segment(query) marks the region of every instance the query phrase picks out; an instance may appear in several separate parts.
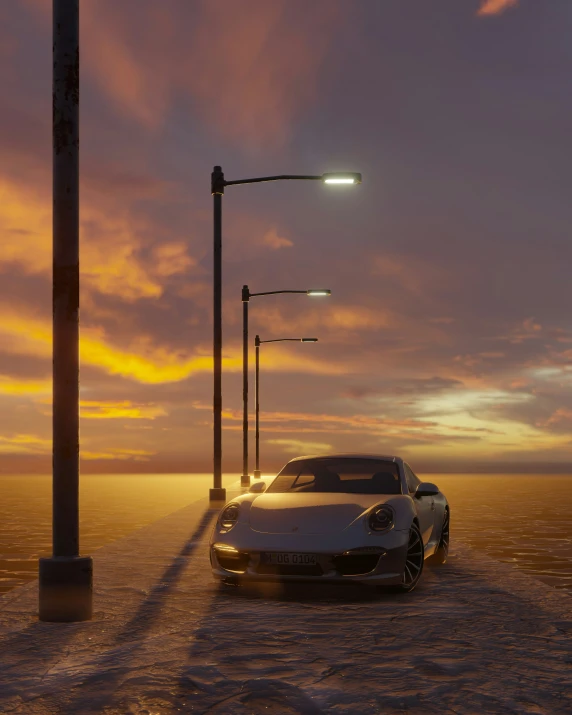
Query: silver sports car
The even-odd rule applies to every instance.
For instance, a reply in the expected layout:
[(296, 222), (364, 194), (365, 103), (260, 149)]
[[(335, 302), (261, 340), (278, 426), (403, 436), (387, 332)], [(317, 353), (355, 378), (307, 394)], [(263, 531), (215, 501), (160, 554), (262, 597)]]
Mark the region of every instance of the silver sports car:
[(420, 481), (400, 457), (342, 454), (295, 458), (289, 462), (266, 488), (265, 482), (257, 482), (245, 493), (225, 505), (218, 517), (210, 540), (210, 558), (214, 576), (226, 583), (261, 581), (318, 581), (339, 582), (356, 581), (374, 586), (388, 586), (401, 591), (411, 591), (418, 583), (426, 559), (443, 564), (448, 554), (450, 509), (446, 498), (433, 483)]

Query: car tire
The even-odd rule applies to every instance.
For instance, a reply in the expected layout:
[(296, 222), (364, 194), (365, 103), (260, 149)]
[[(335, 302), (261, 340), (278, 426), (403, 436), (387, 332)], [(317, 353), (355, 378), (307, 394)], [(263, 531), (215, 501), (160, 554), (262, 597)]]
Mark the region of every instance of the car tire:
[(432, 565), (441, 565), (446, 563), (448, 557), (450, 538), (450, 513), (448, 507), (445, 510), (439, 543), (435, 552), (426, 560)]
[(424, 563), (424, 547), (421, 533), (419, 527), (414, 521), (410, 529), (406, 559), (402, 581), (399, 585), (390, 586), (389, 590), (393, 592), (404, 593), (412, 591), (416, 586), (422, 574)]

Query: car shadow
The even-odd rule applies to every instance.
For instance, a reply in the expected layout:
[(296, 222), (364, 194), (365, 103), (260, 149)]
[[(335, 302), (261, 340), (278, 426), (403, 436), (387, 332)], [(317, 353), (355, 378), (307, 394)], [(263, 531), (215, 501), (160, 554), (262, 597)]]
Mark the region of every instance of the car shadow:
[(398, 599), (409, 596), (390, 587), (373, 587), (353, 582), (347, 583), (289, 582), (261, 582), (235, 585), (219, 584), (217, 596), (220, 598), (252, 600), (260, 599), (289, 602), (321, 602), (328, 603), (341, 602), (356, 603)]

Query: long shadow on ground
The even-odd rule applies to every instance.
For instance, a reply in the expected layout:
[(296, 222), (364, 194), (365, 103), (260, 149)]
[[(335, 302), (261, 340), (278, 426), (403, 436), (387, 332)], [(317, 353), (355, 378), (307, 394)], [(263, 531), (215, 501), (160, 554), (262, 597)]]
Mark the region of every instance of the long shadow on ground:
[[(132, 671), (138, 650), (145, 646), (146, 636), (160, 617), (166, 601), (176, 587), (197, 548), (201, 543), (219, 509), (207, 509), (201, 518), (195, 530), (131, 617), (114, 637), (105, 653), (98, 659), (90, 675), (82, 675), (78, 682), (74, 682), (74, 678), (68, 679), (66, 688), (81, 688), (75, 696), (65, 698), (65, 709), (57, 709), (57, 712), (76, 713), (82, 714), (107, 712), (107, 707), (113, 707), (116, 697), (115, 692), (122, 679)], [(46, 692), (47, 712), (53, 712), (53, 707), (58, 708), (62, 695), (59, 690), (51, 695)]]
[(25, 628), (0, 639), (0, 713), (6, 713), (30, 697), (34, 697), (34, 691), (22, 692), (22, 675), (30, 671), (30, 656), (34, 654), (34, 671), (29, 675), (46, 674), (64, 656), (67, 648), (72, 641), (81, 634), (84, 624), (68, 623), (49, 623), (34, 621)]
[(163, 609), (165, 602), (179, 581), (191, 557), (207, 531), (218, 511), (217, 509), (207, 509), (199, 522), (196, 529), (169, 566), (164, 572), (161, 578), (153, 587), (134, 615), (125, 625), (116, 637), (117, 644), (142, 639), (151, 628)]

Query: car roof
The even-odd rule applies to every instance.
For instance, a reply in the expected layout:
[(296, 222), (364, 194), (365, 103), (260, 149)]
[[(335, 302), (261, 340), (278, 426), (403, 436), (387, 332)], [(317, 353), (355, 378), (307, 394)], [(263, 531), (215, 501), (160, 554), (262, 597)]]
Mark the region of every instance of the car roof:
[(403, 462), (402, 458), (395, 456), (376, 454), (348, 453), (334, 453), (332, 454), (319, 454), (307, 455), (294, 458), (288, 461), (292, 462), (300, 460), (317, 459), (331, 458), (335, 459), (354, 458), (392, 461), (397, 463), (401, 463)]

